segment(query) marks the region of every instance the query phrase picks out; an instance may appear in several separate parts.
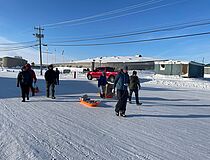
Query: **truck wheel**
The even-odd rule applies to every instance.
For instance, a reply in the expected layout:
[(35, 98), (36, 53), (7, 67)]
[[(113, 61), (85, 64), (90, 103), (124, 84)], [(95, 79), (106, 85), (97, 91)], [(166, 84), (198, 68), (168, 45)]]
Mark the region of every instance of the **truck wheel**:
[(110, 76), (109, 79), (109, 81), (113, 83), (115, 79), (115, 77), (114, 76)]
[(87, 76), (88, 80), (92, 80), (92, 76), (90, 75)]

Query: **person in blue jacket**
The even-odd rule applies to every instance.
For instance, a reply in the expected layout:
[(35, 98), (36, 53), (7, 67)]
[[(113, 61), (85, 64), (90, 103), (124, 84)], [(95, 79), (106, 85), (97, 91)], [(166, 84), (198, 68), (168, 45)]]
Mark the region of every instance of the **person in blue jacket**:
[(119, 116), (119, 115), (123, 117), (127, 116), (125, 114), (127, 102), (128, 94), (128, 87), (130, 82), (128, 72), (128, 66), (124, 66), (123, 68), (116, 77), (115, 80), (113, 90), (113, 94), (115, 91), (115, 86), (117, 89), (117, 95), (118, 101), (115, 107), (115, 111), (117, 116)]
[(29, 99), (29, 90), (30, 84), (32, 80), (31, 74), (30, 73), (26, 68), (26, 66), (23, 66), (21, 70), (21, 72), (19, 72), (17, 79), (17, 87), (19, 87), (20, 85), (22, 96), (22, 102), (25, 102), (25, 98), (27, 98), (28, 101)]
[(101, 98), (105, 98), (106, 88), (107, 81), (106, 74), (104, 71), (98, 80), (98, 86), (100, 89), (100, 96)]

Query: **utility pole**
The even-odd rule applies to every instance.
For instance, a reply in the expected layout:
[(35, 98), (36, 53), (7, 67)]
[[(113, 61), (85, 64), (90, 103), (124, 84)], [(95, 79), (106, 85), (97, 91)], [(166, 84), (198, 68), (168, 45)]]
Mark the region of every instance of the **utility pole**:
[(34, 34), (33, 35), (38, 39), (39, 45), (39, 51), (40, 53), (39, 52), (40, 56), (40, 75), (42, 75), (42, 38), (44, 38), (44, 34), (42, 34), (42, 31), (45, 29), (41, 28), (41, 26), (37, 27), (34, 27), (35, 31), (36, 29), (38, 33)]

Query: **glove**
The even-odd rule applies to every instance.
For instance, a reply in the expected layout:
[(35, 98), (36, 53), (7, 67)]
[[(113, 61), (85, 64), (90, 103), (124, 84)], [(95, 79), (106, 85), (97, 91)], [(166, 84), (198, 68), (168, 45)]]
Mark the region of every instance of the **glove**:
[(115, 94), (115, 89), (112, 89), (112, 93)]

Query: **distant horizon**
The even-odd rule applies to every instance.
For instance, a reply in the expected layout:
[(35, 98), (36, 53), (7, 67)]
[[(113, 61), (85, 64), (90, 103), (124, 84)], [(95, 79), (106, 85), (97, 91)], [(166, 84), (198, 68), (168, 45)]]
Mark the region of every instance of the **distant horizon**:
[[(79, 61), (84, 61), (90, 59), (96, 59), (101, 57), (105, 58), (118, 57), (135, 57), (139, 54), (135, 55), (129, 55), (121, 56), (123, 55), (109, 56), (105, 56), (95, 57), (91, 57), (84, 59), (79, 59), (71, 60), (67, 62), (68, 61), (62, 62), (50, 63), (46, 64), (48, 63), (43, 63), (43, 65), (56, 64), (62, 64), (62, 63), (64, 64), (71, 63)], [(171, 61), (169, 60), (176, 61), (185, 61), (189, 62), (191, 61), (199, 63), (206, 65), (209, 65), (210, 63), (203, 63), (191, 60), (190, 61), (186, 60), (176, 59), (167, 59), (152, 57), (145, 57), (146, 58), (150, 58), (154, 60), (155, 61)], [(5, 57), (0, 57), (1, 58), (7, 57), (14, 58), (19, 58), (14, 56), (13, 57), (11, 56), (3, 56)], [(22, 57), (21, 58), (25, 60), (29, 63), (31, 64), (32, 63), (34, 62), (29, 62), (28, 59), (26, 59)], [(40, 65), (40, 63), (35, 63), (35, 67), (37, 65)], [(144, 59), (144, 56), (142, 56), (143, 57)], [(103, 64), (103, 61), (102, 62)]]

